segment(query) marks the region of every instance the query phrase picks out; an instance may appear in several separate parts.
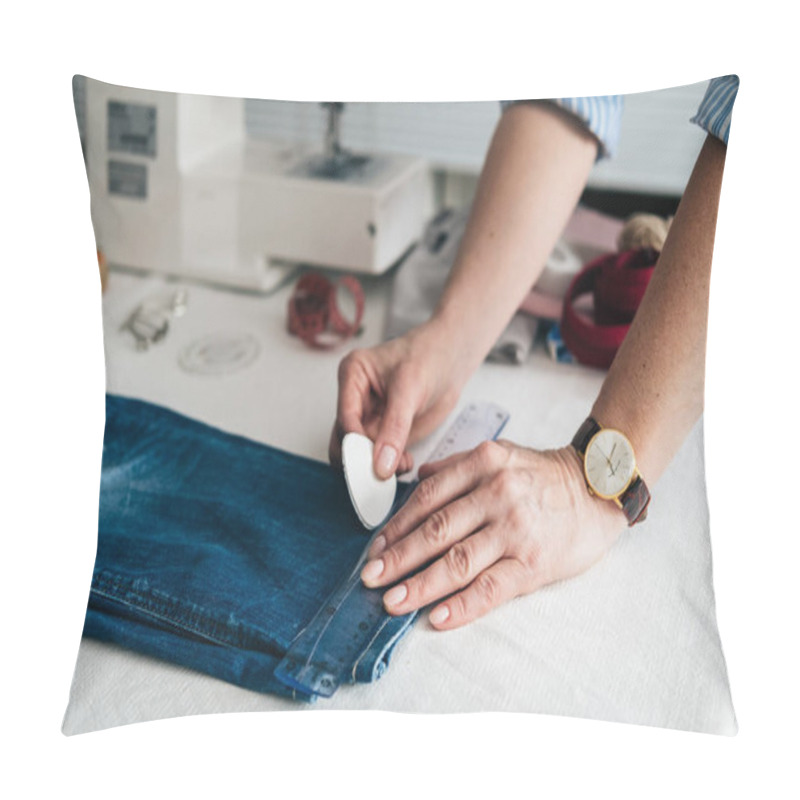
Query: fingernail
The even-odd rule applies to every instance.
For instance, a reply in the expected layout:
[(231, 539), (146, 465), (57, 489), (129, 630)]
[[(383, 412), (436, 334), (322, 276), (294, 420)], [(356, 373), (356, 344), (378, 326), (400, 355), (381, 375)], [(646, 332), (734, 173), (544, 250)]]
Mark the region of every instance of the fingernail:
[(435, 625), (443, 623), (449, 618), (450, 614), (449, 608), (445, 605), (441, 605), (432, 611), (429, 616), (429, 621)]
[(377, 536), (370, 547), (368, 554), (370, 558), (374, 558), (384, 551), (386, 547), (386, 541), (385, 536), (381, 535)]
[(363, 568), (361, 574), (361, 579), (365, 582), (371, 581), (379, 577), (382, 573), (384, 569), (384, 562), (380, 559), (368, 561), (367, 563)]
[(379, 477), (386, 478), (390, 477), (393, 473), (395, 464), (397, 457), (397, 452), (395, 448), (390, 445), (383, 445), (378, 458), (377, 470)]
[(402, 602), (406, 598), (408, 591), (405, 584), (401, 584), (394, 587), (385, 594), (383, 599), (386, 606), (394, 606)]

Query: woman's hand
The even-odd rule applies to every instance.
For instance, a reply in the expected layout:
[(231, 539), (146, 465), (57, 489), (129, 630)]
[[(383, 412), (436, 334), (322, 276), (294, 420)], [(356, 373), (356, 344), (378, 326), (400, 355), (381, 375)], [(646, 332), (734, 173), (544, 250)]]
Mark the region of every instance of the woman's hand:
[(582, 572), (601, 559), (627, 525), (623, 513), (610, 502), (588, 495), (579, 455), (570, 447), (549, 451), (536, 451), (502, 441), (484, 443), (472, 451), (420, 467), (421, 482), (403, 508), (391, 519), (373, 543), (360, 577), (368, 587), (383, 587), (404, 579), (383, 595), (386, 610), (401, 615), (446, 598), (432, 609), (429, 620), (437, 629), (452, 629), (474, 620), (505, 601)]
[(405, 472), (413, 468), (413, 459), (406, 449), (408, 444), (424, 437), (440, 424), (455, 406), (469, 369), (460, 363), (445, 332), (433, 322), (414, 329), (404, 336), (372, 348), (352, 351), (340, 364), (337, 417), (330, 439), (329, 454), (332, 464), (341, 463), (341, 440), (347, 432), (356, 432), (368, 436), (374, 443), (375, 460), (374, 467), (379, 477), (386, 478), (398, 471)]

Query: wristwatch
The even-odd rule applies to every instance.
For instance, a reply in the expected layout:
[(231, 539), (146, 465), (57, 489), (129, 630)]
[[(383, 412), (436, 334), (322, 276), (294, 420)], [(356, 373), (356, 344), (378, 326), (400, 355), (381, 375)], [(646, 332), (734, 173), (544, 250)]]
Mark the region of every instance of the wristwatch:
[(603, 427), (590, 416), (579, 428), (572, 441), (572, 445), (583, 460), (585, 480), (590, 493), (604, 499), (612, 500), (624, 513), (630, 526), (645, 519), (650, 498), (650, 493), (637, 468), (633, 447), (625, 435), (616, 429)]

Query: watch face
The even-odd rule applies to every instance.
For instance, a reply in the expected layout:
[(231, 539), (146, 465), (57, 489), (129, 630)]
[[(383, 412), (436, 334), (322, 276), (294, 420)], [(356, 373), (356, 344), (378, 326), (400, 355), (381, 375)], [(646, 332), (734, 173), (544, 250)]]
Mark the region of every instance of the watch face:
[(584, 469), (587, 480), (594, 493), (606, 499), (617, 497), (630, 483), (635, 471), (635, 459), (632, 446), (623, 434), (613, 429), (603, 429), (593, 437), (586, 449)]

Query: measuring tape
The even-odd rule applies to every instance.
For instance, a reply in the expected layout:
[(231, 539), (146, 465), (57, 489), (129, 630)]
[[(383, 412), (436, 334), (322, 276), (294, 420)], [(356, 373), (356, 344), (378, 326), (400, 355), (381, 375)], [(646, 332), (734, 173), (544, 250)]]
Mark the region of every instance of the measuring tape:
[[(306, 695), (330, 697), (342, 683), (355, 681), (360, 660), (375, 640), (389, 626), (394, 626), (399, 636), (417, 615), (416, 611), (402, 617), (391, 617), (385, 613), (382, 600), (384, 589), (367, 589), (360, 579), (360, 571), (366, 559), (366, 550), (352, 573), (323, 605), (321, 609), (295, 639), (275, 671), (275, 676), (287, 686)], [(463, 410), (433, 451), (429, 461), (440, 460), (456, 453), (470, 450), (482, 442), (497, 439), (509, 418), (508, 412), (492, 403), (471, 403)], [(398, 494), (393, 513), (408, 499), (416, 483), (410, 483)]]

